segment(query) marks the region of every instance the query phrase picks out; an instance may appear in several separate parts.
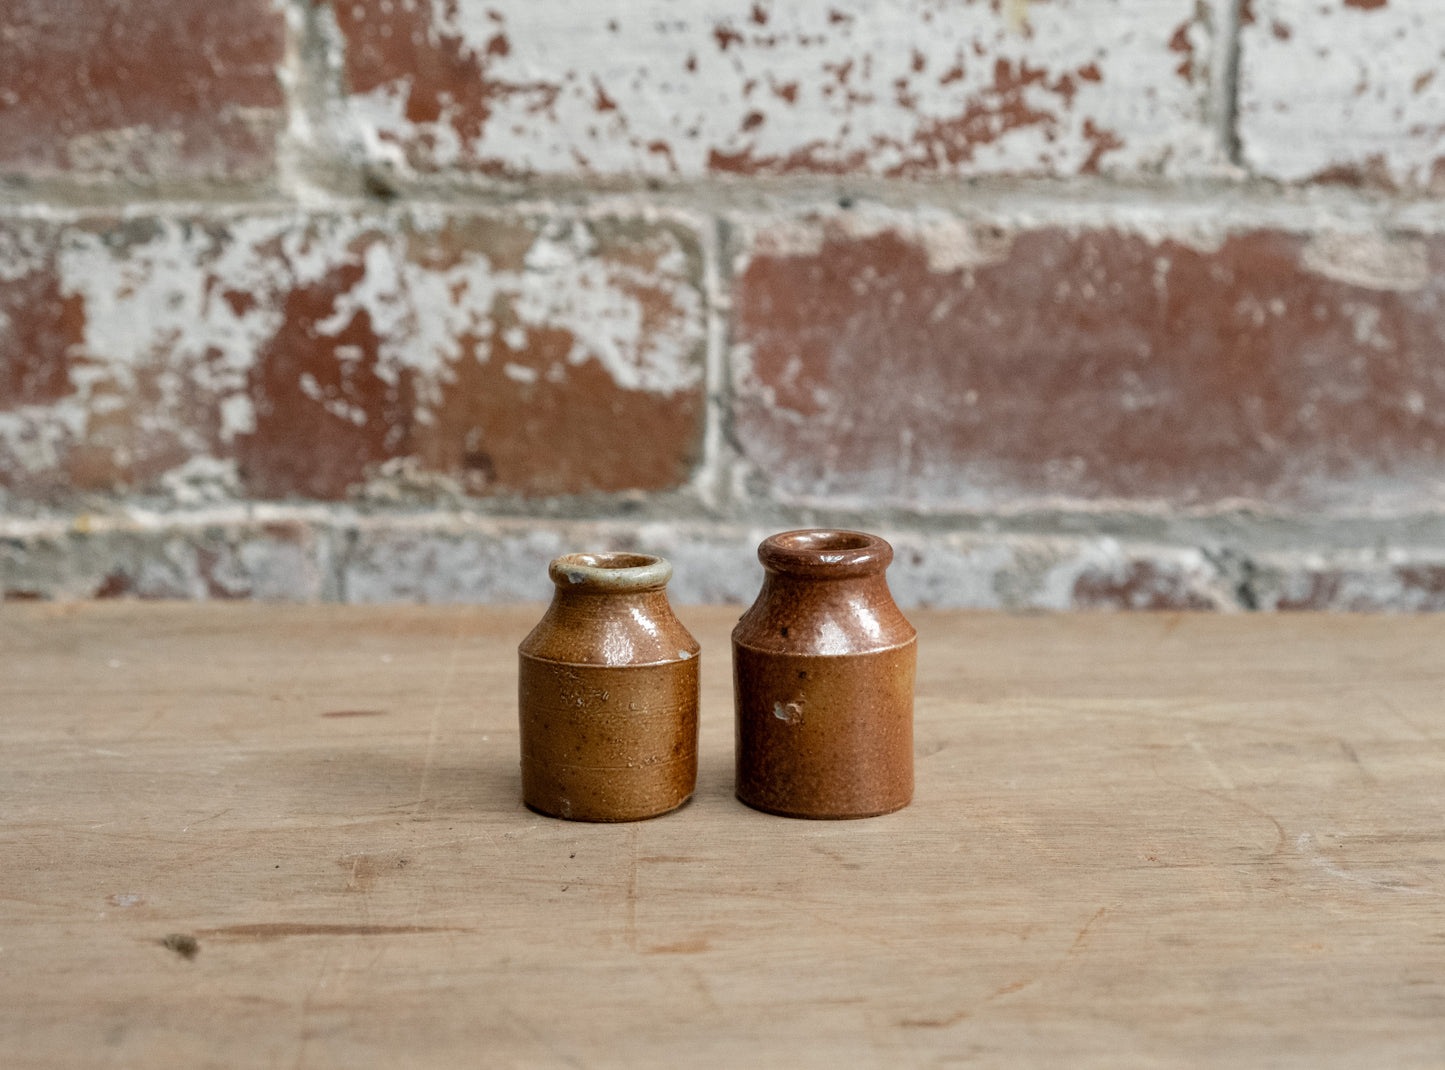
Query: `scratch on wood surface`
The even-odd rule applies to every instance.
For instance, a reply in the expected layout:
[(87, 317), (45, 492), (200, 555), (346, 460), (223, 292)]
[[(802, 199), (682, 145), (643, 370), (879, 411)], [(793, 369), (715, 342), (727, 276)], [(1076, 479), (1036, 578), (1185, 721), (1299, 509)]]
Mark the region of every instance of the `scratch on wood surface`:
[(1419, 896), (1442, 897), (1442, 893), (1428, 888), (1416, 888), (1394, 881), (1380, 879), (1349, 872), (1332, 864), (1314, 848), (1312, 835), (1305, 831), (1297, 837), (1295, 844), (1297, 851), (1317, 868), (1343, 882), (1395, 892)]
[(1236, 791), (1232, 789), (1229, 795), (1214, 789), (1202, 788), (1167, 777), (1160, 773), (1156, 761), (1151, 757), (1150, 766), (1154, 777), (1163, 783), (1202, 794), (1228, 805), (1234, 806), (1268, 821), (1276, 831), (1277, 839), (1271, 853), (1271, 857), (1278, 856), (1284, 849), (1287, 839), (1284, 828), (1279, 820), (1267, 812), (1240, 799)]
[(1100, 907), (1081, 928), (1065, 956), (1050, 972), (1058, 972), (1067, 961), (1082, 950), (1092, 927), (1108, 913), (1109, 907)]
[(408, 864), (408, 858), (396, 853), (377, 854), (359, 853), (343, 856), (337, 860), (337, 865), (349, 872), (349, 878), (344, 890), (348, 892), (368, 893), (382, 876), (403, 870)]
[(415, 806), (419, 809), (425, 801), (428, 783), (433, 765), (438, 734), (441, 710), (455, 678), (461, 645), (461, 631), (459, 626), (454, 632), (447, 668), (439, 687), (434, 704), (423, 766)]
[(133, 743), (158, 723), (166, 714), (166, 708), (161, 706), (139, 726), (119, 740), (122, 744)]
[(993, 993), (990, 999), (1015, 992), (1023, 989), (1034, 983), (1035, 978), (1030, 978), (1002, 986)]
[(705, 972), (695, 967), (688, 967), (685, 974), (692, 980), (694, 986), (706, 1002), (710, 1011), (716, 1012), (720, 1010), (719, 1005), (707, 980)]
[(1190, 746), (1207, 766), (1217, 783), (1226, 790), (1231, 791), (1235, 790), (1235, 783), (1213, 759), (1206, 748), (1195, 735), (1191, 734), (1185, 737)]
[(862, 868), (861, 863), (850, 860), (838, 852), (815, 843), (810, 845), (811, 850), (832, 860), (842, 868), (850, 870), (858, 870)]
[(644, 953), (653, 955), (662, 954), (695, 954), (705, 952), (711, 948), (711, 941), (705, 937), (697, 937), (691, 939), (679, 941), (672, 943), (652, 946), (644, 949)]
[(306, 936), (380, 936), (467, 932), (473, 930), (442, 926), (363, 924), (279, 923), (250, 923), (195, 930), (198, 936), (210, 937), (225, 942), (259, 942)]
[(1376, 780), (1364, 766), (1355, 749), (1348, 741), (1341, 737), (1337, 741), (1342, 751), (1348, 760), (1353, 763), (1362, 779), (1367, 783), (1374, 784)]
[(298, 1068), (304, 1065), (306, 1052), (310, 1039), (310, 1033), (306, 1024), (310, 1014), (314, 997), (324, 985), (330, 958), (329, 946), (321, 957), (321, 961), (314, 982), (307, 988), (299, 1009), (299, 1019), (297, 1025), (297, 1037), (298, 1045), (293, 1065)]
[(1193, 789), (1199, 792), (1226, 803), (1235, 805), (1249, 813), (1265, 819), (1274, 827), (1277, 837), (1276, 843), (1271, 852), (1271, 856), (1278, 856), (1284, 849), (1287, 838), (1284, 828), (1281, 822), (1271, 814), (1240, 799), (1236, 796), (1226, 796), (1209, 789)]
[(1375, 698), (1385, 709), (1419, 736), (1420, 740), (1440, 747), (1441, 743), (1437, 738), (1428, 732), (1402, 710), (1391, 700), (1383, 694), (1376, 694)]
[(1088, 938), (1095, 925), (1109, 913), (1110, 906), (1101, 906), (1081, 927), (1070, 946), (1053, 966), (1041, 974), (1004, 984), (979, 1000), (976, 1005), (939, 1018), (901, 1019), (897, 1025), (904, 1027), (938, 1029), (951, 1027), (963, 1021), (989, 1003), (999, 998), (1022, 990), (1034, 984), (1043, 977), (1051, 976), (1058, 973), (1075, 957), (1085, 950)]
[(234, 808), (226, 807), (204, 817), (191, 821), (184, 827), (182, 831), (186, 831), (193, 827), (216, 819), (230, 812)]
[(560, 1046), (564, 1042), (558, 1036), (554, 1024), (550, 1021), (544, 1026), (537, 1025), (524, 1013), (511, 1014), (511, 1020), (521, 1028), (542, 1050), (548, 1058), (540, 1060), (534, 1057), (525, 1064), (528, 1065), (559, 1064), (583, 1070), (589, 1065), (570, 1053), (562, 1050)]
[(644, 863), (674, 863), (678, 864), (691, 863), (703, 863), (712, 861), (712, 859), (701, 856), (677, 855), (648, 855), (639, 857), (638, 861)]
[(637, 951), (636, 909), (638, 896), (638, 868), (639, 858), (638, 847), (639, 833), (638, 826), (634, 824), (630, 830), (631, 856), (627, 890), (627, 911), (626, 934), (628, 948)]

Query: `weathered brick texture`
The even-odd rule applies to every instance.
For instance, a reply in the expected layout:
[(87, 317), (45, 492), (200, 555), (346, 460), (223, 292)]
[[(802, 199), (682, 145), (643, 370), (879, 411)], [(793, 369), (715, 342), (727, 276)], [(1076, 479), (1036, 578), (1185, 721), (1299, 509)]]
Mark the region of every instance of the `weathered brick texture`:
[[(239, 520), (222, 512), (162, 530), (127, 522), (108, 522), (78, 530), (32, 523), (27, 531), (0, 538), (0, 594), (9, 599), (64, 597), (339, 599), (356, 603), (408, 601), (427, 603), (540, 601), (551, 594), (545, 567), (551, 558), (579, 547), (663, 554), (676, 566), (669, 597), (682, 604), (751, 602), (763, 577), (754, 547), (773, 527), (710, 523), (516, 520), (467, 517), (334, 516), (317, 522)], [(1230, 577), (1197, 550), (1095, 537), (921, 533), (883, 526), (896, 551), (888, 582), (902, 605), (1007, 609), (1235, 609)]]
[(112, 0), (9, 0), (0, 7), (0, 174), (27, 178), (120, 176), (151, 179), (256, 178), (268, 175), (274, 161), (276, 136), (285, 124), (283, 92), (278, 70), (284, 51), (284, 15), (270, 0)]
[(747, 0), (581, 4), (559, 0), (336, 0), (332, 7), (342, 41), (349, 117), (371, 158), (424, 174), (449, 170), (492, 175), (558, 174), (670, 176), (863, 173), (891, 177), (997, 174), (1064, 175), (1198, 169), (1218, 164), (1221, 152), (1210, 118), (1216, 14), (1196, 0), (1055, 0), (1049, 3), (917, 0)]
[(0, 4), (0, 599), (112, 597), (467, 601), (545, 598), (547, 558), (584, 547), (649, 550), (673, 559), (677, 601), (746, 601), (757, 589), (756, 543), (771, 530), (828, 525), (883, 531), (898, 550), (890, 579), (902, 605), (1149, 610), (1445, 610), (1445, 11), (1401, 0), (642, 0), (622, 5), (533, 0), (12, 0)]
[(0, 485), (26, 497), (61, 499), (71, 492), (155, 492), (201, 481), (222, 495), (339, 499), (388, 474), (435, 481), (465, 495), (537, 495), (668, 489), (685, 483), (698, 455), (702, 423), (704, 310), (698, 245), (686, 227), (624, 219), (428, 213), (333, 215), (247, 213), (241, 216), (91, 220), (65, 225), (15, 220), (0, 228)]
[(1326, 553), (1275, 552), (1255, 555), (1257, 609), (1277, 611), (1416, 612), (1445, 612), (1445, 555), (1438, 550), (1424, 554), (1393, 547)]
[(1445, 194), (1445, 12), (1437, 3), (1397, 0), (1248, 0), (1241, 36), (1239, 130), (1246, 164), (1262, 175), (1287, 181), (1319, 181), (1421, 189)]
[(69, 531), (48, 531), (0, 539), (0, 600), (123, 598), (312, 601), (336, 595), (328, 580), (333, 572), (325, 530), (290, 520), (276, 523), (215, 523), (202, 526), (107, 526), (93, 531), (88, 524)]
[(1260, 231), (1185, 240), (1102, 229), (1013, 230), (944, 218), (904, 219), (885, 213), (839, 213), (828, 217), (744, 223), (734, 304), (737, 443), (780, 494), (799, 502), (885, 503), (940, 509), (1012, 509), (1023, 503), (1134, 501), (1193, 508), (1249, 504), (1275, 511), (1440, 505), (1445, 444), (1445, 240), (1410, 236)]

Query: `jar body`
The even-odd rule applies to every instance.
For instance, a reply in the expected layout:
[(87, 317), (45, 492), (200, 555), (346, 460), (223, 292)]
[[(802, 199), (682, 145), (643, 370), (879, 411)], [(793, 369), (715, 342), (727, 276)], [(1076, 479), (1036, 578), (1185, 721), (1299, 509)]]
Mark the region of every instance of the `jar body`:
[[(810, 818), (861, 818), (892, 812), (910, 803), (913, 790), (912, 717), (917, 635), (892, 600), (883, 573), (892, 550), (878, 537), (848, 532), (794, 532), (772, 537), (759, 551), (768, 572), (757, 601), (733, 631), (738, 799), (755, 808), (787, 816)], [(800, 543), (814, 566), (766, 552), (770, 542)], [(852, 564), (822, 560), (839, 555), (828, 544), (858, 542)], [(829, 564), (843, 564), (840, 572), (829, 574)]]
[[(656, 816), (681, 806), (691, 795), (696, 782), (700, 647), (673, 614), (663, 587), (599, 589), (563, 578), (544, 618), (519, 647), (519, 706), (523, 799), (530, 808), (556, 817), (589, 821), (628, 821)], [(598, 560), (612, 557), (632, 561), (643, 555), (568, 555)], [(554, 581), (560, 573), (554, 561)]]

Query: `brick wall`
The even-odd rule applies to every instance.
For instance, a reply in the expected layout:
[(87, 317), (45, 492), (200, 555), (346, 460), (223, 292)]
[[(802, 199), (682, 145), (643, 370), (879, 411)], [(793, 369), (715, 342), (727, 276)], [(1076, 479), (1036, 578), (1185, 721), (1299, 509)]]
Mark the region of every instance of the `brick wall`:
[(12, 0), (0, 9), (0, 585), (6, 598), (140, 597), (478, 601), (545, 597), (545, 559), (571, 548), (636, 546), (673, 557), (679, 601), (749, 600), (757, 586), (754, 543), (771, 529), (834, 523), (885, 532), (899, 550), (891, 580), (902, 603), (1001, 607), (1445, 609), (1445, 22), (1431, 4), (1388, 0), (641, 0), (626, 5), (555, 0), (169, 0)]

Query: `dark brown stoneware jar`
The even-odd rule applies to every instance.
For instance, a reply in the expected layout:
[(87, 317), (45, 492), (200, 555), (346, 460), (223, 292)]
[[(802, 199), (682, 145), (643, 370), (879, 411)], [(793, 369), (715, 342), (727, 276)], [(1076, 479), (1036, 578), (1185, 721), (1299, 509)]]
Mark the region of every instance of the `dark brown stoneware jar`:
[(827, 819), (868, 817), (895, 811), (909, 804), (913, 789), (912, 716), (917, 634), (894, 603), (884, 573), (892, 558), (892, 546), (877, 536), (842, 530), (803, 530), (773, 535), (757, 551), (766, 571), (762, 591), (732, 632), (737, 730), (736, 789), (739, 799), (753, 808), (788, 816)]
[(653, 817), (677, 808), (691, 796), (696, 781), (700, 647), (673, 613), (665, 592), (673, 567), (663, 558), (631, 553), (568, 554), (553, 561), (548, 572), (555, 585), (554, 599), (542, 619), (520, 646), (519, 699), (524, 803), (532, 809), (561, 818), (591, 821), (625, 821)]

